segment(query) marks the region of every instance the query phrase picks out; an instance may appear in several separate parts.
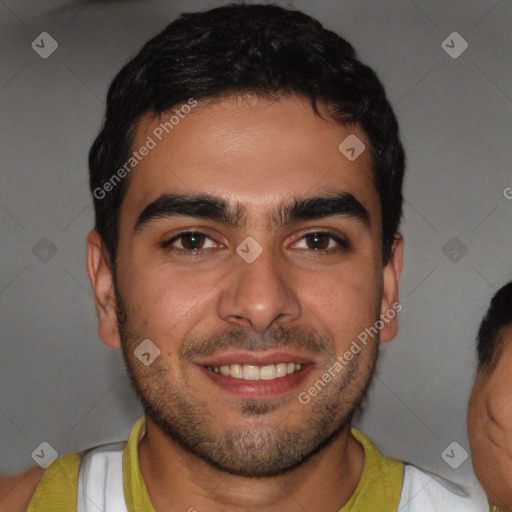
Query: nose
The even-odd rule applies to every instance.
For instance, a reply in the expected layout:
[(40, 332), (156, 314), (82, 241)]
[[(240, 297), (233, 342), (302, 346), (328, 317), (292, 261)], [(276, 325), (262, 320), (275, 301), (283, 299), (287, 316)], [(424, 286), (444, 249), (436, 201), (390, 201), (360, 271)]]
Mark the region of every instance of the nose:
[(263, 332), (271, 327), (273, 323), (282, 322), (291, 322), (298, 319), (301, 314), (301, 305), (283, 268), (283, 262), (279, 266), (272, 251), (268, 249), (263, 251), (251, 264), (236, 255), (234, 266), (226, 281), (226, 286), (219, 297), (218, 312), (221, 319), (237, 327), (249, 328), (257, 332)]

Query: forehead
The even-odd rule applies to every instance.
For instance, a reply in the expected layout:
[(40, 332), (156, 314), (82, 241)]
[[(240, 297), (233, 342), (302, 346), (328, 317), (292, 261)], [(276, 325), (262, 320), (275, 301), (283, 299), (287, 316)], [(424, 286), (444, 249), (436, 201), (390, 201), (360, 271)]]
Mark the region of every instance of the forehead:
[[(247, 211), (255, 216), (284, 197), (302, 197), (331, 189), (344, 190), (353, 194), (367, 207), (373, 220), (380, 219), (379, 202), (372, 175), (369, 142), (358, 126), (336, 124), (325, 116), (326, 121), (315, 114), (309, 100), (294, 96), (273, 100), (245, 96), (225, 98), (182, 110), (178, 106), (159, 116), (147, 116), (138, 123), (131, 150), (135, 151), (145, 146), (152, 147), (131, 171), (130, 181), (123, 205), (126, 214), (139, 212), (149, 203), (165, 192), (190, 193), (211, 193), (245, 206)], [(350, 161), (338, 147), (348, 136), (355, 137), (366, 147), (355, 160)]]

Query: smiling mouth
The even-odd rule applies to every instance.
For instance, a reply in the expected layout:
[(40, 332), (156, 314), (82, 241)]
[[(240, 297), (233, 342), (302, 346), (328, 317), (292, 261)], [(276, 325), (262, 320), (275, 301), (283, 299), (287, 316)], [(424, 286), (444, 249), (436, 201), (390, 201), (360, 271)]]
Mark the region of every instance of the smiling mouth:
[(233, 350), (196, 359), (195, 366), (217, 389), (242, 398), (264, 399), (282, 396), (298, 389), (308, 378), (316, 366), (314, 359), (308, 353), (300, 354), (287, 351), (251, 351)]
[(282, 378), (301, 371), (303, 366), (302, 364), (290, 362), (286, 363), (281, 363), (261, 366), (244, 364), (236, 364), (216, 366), (205, 366), (206, 369), (212, 372), (221, 374), (228, 377), (252, 381), (259, 381), (257, 380), (267, 381)]
[(316, 364), (310, 363), (281, 362), (283, 363), (258, 365), (248, 364), (200, 365), (196, 366), (202, 373), (206, 377), (219, 389), (241, 398), (252, 399), (264, 399), (277, 398), (298, 390), (312, 372)]

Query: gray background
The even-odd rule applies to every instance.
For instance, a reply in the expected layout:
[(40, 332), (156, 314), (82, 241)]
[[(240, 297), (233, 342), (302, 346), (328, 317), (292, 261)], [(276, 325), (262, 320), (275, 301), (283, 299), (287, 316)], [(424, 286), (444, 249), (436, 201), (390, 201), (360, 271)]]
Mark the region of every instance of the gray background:
[[(383, 346), (379, 369), (363, 414), (357, 424), (386, 454), (412, 462), (458, 481), (473, 477), (469, 458), (457, 469), (449, 468), (440, 455), (453, 440), (468, 450), (465, 422), (466, 406), (474, 374), (474, 337), (492, 294), (512, 276), (512, 200), (507, 200), (503, 191), (512, 186), (511, 157), (511, 1), (349, 0), (311, 2), (295, 0), (292, 5), (314, 16), (354, 44), (360, 58), (378, 72), (399, 119), (408, 162), (405, 190), (405, 266), (401, 286), (400, 332), (396, 340)], [(107, 87), (121, 66), (151, 37), (184, 10), (201, 10), (224, 3), (219, 1), (146, 1), (120, 2), (24, 1), (4, 0), (0, 5), (0, 45), (4, 48), (0, 79), (0, 106), (3, 123), (2, 132), (0, 310), (2, 325), (0, 381), (0, 474), (9, 474), (34, 464), (30, 454), (44, 440), (62, 454), (106, 442), (125, 439), (142, 410), (124, 372), (120, 351), (109, 350), (98, 339), (91, 289), (85, 269), (85, 238), (93, 223), (93, 210), (87, 184), (87, 152), (101, 124)], [(41, 32), (48, 32), (58, 43), (58, 50), (44, 60), (30, 46)], [(455, 30), (470, 44), (457, 60), (449, 56), (440, 45)], [(58, 251), (45, 253), (36, 244), (46, 236)]]

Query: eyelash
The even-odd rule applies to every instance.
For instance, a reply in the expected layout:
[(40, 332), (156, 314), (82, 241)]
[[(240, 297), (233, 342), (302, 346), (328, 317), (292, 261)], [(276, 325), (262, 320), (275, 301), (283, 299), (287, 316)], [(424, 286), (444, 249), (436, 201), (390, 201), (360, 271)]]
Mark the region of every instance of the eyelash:
[[(184, 249), (173, 247), (171, 246), (174, 242), (187, 235), (203, 235), (210, 240), (214, 241), (214, 239), (202, 231), (196, 230), (191, 230), (187, 231), (182, 231), (168, 240), (161, 242), (160, 246), (164, 249), (184, 255), (188, 257), (198, 257), (210, 251), (212, 249)], [(317, 256), (327, 256), (333, 252), (346, 251), (350, 250), (351, 247), (348, 241), (335, 235), (328, 231), (311, 231), (311, 232), (304, 234), (299, 240), (315, 235), (325, 235), (329, 238), (337, 243), (339, 247), (327, 249), (310, 249), (308, 250)]]

